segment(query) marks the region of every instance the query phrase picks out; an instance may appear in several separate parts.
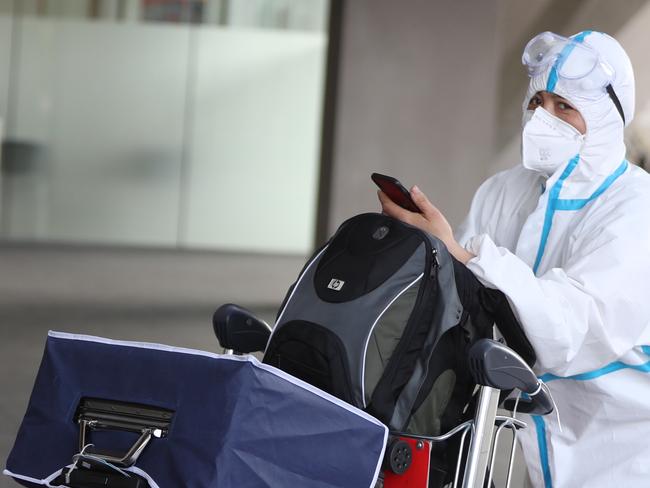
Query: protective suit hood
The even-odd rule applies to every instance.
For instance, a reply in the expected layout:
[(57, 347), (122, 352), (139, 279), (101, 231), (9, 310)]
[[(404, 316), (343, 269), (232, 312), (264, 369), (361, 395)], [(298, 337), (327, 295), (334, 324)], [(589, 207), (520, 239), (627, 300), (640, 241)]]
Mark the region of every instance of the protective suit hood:
[[(549, 91), (566, 98), (580, 112), (586, 123), (586, 133), (579, 154), (579, 160), (563, 185), (565, 196), (572, 198), (584, 197), (586, 193), (594, 190), (604, 177), (613, 173), (625, 158), (626, 148), (624, 142), (624, 126), (630, 123), (634, 116), (635, 91), (633, 69), (629, 58), (619, 43), (607, 34), (589, 31), (584, 31), (570, 38), (584, 44), (596, 51), (599, 57), (612, 67), (614, 72), (611, 84), (620, 102), (625, 118), (625, 124), (611, 96), (604, 89), (595, 96), (572, 89), (571, 80), (566, 80), (553, 73), (553, 64), (549, 65), (545, 70), (531, 78), (523, 103), (523, 127), (530, 118), (530, 112), (526, 109), (530, 100), (538, 91)], [(567, 166), (568, 161), (551, 175), (546, 175), (555, 181)], [(579, 56), (571, 52), (568, 56)]]

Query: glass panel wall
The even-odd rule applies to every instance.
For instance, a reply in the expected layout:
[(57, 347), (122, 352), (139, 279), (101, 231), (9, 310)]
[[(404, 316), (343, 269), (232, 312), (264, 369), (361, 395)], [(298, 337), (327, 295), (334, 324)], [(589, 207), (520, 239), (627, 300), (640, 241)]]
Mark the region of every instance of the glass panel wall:
[(179, 0), (34, 1), (14, 2), (9, 7), (0, 0), (0, 42), (0, 97), (0, 117), (4, 120), (1, 184), (2, 197), (1, 220), (2, 238), (7, 240), (165, 246), (263, 252), (306, 253), (311, 249), (314, 226), (326, 42), (325, 30), (327, 7), (326, 0), (279, 0), (201, 1)]
[(24, 17), (17, 21), (20, 56), (10, 94), (15, 107), (7, 124), (4, 159), (13, 158), (14, 172), (5, 172), (10, 207), (3, 217), (8, 220), (8, 237), (23, 240), (30, 239), (111, 243), (173, 245), (176, 241), (179, 200), (183, 126), (189, 33), (186, 29), (171, 30), (152, 25), (97, 23), (73, 20)]
[(322, 91), (324, 39), (305, 33), (214, 29), (201, 31), (197, 39), (197, 72), (191, 121), (189, 190), (184, 240), (188, 245), (204, 247), (216, 243), (218, 247), (300, 251), (310, 248), (314, 223), (321, 95)]

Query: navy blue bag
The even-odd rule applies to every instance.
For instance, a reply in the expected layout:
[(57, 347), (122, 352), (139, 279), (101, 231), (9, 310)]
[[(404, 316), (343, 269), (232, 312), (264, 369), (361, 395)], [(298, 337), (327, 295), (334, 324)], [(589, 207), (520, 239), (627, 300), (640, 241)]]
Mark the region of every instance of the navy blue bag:
[[(253, 357), (223, 356), (206, 352), (152, 344), (115, 341), (92, 337), (50, 332), (28, 408), (4, 472), (25, 486), (61, 486), (60, 481), (72, 463), (72, 457), (79, 452), (79, 407), (88, 399), (110, 400), (162, 409), (170, 419), (169, 428), (162, 437), (159, 431), (143, 450), (135, 465), (123, 470), (144, 478), (151, 488), (208, 488), (249, 487), (354, 488), (375, 486), (387, 439), (387, 428), (371, 416), (273, 367), (260, 363)], [(133, 433), (116, 431), (92, 432), (92, 441), (99, 445), (125, 448), (133, 443)]]

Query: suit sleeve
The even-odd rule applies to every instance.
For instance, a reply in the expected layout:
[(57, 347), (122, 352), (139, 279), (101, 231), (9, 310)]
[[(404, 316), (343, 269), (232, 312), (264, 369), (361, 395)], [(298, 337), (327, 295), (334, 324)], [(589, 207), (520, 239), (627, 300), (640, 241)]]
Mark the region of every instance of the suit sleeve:
[(529, 265), (508, 250), (497, 246), (487, 234), (478, 235), (470, 239), (466, 247), (477, 256), (468, 263), (468, 267), (487, 286), (497, 288), (506, 294), (538, 356), (538, 368), (544, 372), (550, 372), (559, 376), (568, 376), (595, 370), (617, 359), (634, 347), (640, 345), (639, 341), (647, 333), (650, 310), (646, 284), (650, 273), (650, 222), (644, 211), (650, 202), (645, 197), (642, 202), (626, 202), (593, 215), (574, 238), (567, 261), (562, 268), (553, 268), (540, 276), (535, 275)]

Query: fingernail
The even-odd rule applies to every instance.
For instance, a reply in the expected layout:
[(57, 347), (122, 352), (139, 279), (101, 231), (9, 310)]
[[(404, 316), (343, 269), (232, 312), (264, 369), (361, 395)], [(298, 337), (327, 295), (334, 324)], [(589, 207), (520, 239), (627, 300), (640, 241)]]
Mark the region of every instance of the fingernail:
[(412, 189), (413, 192), (417, 193), (421, 193), (421, 191), (417, 185), (414, 185)]

